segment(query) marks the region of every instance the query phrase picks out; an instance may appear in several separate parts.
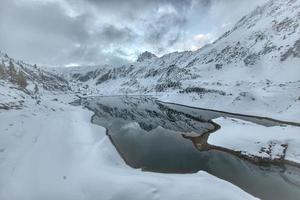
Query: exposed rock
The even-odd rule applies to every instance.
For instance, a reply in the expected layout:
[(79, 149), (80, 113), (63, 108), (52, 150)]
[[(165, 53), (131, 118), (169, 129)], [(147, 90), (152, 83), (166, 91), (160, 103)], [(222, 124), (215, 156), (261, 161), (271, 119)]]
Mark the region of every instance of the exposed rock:
[(138, 56), (137, 62), (142, 62), (149, 59), (156, 58), (158, 57), (154, 54), (150, 52), (146, 51), (144, 52)]
[(290, 47), (281, 57), (281, 61), (285, 61), (287, 58), (291, 56), (296, 57), (300, 57), (300, 39), (299, 39), (294, 43), (293, 47)]

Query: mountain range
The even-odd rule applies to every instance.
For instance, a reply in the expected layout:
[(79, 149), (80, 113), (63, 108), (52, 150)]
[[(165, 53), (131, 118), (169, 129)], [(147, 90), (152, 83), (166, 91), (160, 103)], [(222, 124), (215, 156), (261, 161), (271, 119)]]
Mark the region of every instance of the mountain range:
[[(195, 51), (175, 52), (159, 57), (150, 52), (144, 52), (138, 57), (137, 62), (120, 66), (89, 66), (45, 69), (13, 60), (1, 52), (0, 56), (4, 70), (7, 71), (12, 63), (17, 71), (21, 71), (29, 84), (22, 90), (33, 95), (36, 88), (40, 88), (44, 91), (55, 91), (70, 92), (85, 96), (89, 95), (144, 94), (157, 95), (163, 100), (215, 109), (257, 114), (269, 113), (273, 115), (277, 113), (286, 118), (298, 116), (296, 110), (300, 108), (300, 27), (300, 0), (270, 0), (264, 5), (257, 8), (242, 18), (228, 31), (215, 41)], [(5, 87), (4, 80), (13, 85), (6, 74), (2, 80), (1, 87)]]

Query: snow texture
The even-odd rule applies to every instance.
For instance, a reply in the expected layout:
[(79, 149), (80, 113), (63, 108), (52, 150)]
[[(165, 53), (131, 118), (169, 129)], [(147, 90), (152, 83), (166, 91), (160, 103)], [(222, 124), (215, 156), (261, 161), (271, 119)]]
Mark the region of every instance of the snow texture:
[(291, 126), (287, 125), (283, 126), (279, 126), (267, 127), (238, 119), (228, 118), (219, 118), (212, 121), (218, 123), (222, 128), (211, 134), (208, 139), (209, 144), (222, 147), (236, 151), (240, 151), (242, 155), (245, 155), (251, 157), (256, 157), (269, 160), (279, 160), (283, 159), (289, 161), (300, 163), (300, 127)]
[(19, 110), (0, 111), (0, 200), (64, 199), (132, 199), (196, 199), (254, 199), (254, 198), (235, 186), (227, 182), (201, 171), (195, 174), (164, 174), (145, 172), (128, 167), (118, 154), (105, 133), (105, 129), (90, 123), (92, 113), (79, 107), (74, 107), (61, 102), (70, 101), (63, 96), (57, 101), (48, 101), (49, 97), (44, 99), (42, 104), (35, 107), (30, 107)]

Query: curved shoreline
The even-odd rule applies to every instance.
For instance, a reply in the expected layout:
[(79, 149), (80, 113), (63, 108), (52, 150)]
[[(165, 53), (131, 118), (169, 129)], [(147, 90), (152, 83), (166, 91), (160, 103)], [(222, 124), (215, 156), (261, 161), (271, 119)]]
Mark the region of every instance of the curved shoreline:
[(294, 126), (300, 127), (300, 123), (298, 122), (294, 122), (290, 121), (280, 120), (268, 117), (264, 117), (255, 115), (242, 114), (231, 112), (223, 111), (212, 109), (202, 108), (198, 107), (190, 106), (184, 104), (180, 104), (171, 102), (167, 102), (163, 101), (157, 99), (156, 101), (160, 103), (172, 105), (181, 106), (188, 108), (194, 109), (198, 110), (209, 111), (220, 113), (228, 115), (231, 115), (243, 117), (255, 118), (261, 120), (265, 120), (272, 121), (278, 123)]
[[(207, 121), (215, 127), (213, 129), (206, 132), (199, 136), (189, 136), (182, 134), (183, 137), (192, 141), (195, 147), (200, 151), (207, 151), (214, 150), (224, 152), (238, 157), (242, 159), (247, 160), (255, 164), (265, 164), (284, 165), (288, 165), (300, 168), (300, 163), (299, 163), (284, 159), (285, 155), (281, 158), (277, 159), (272, 159), (264, 158), (257, 156), (253, 155), (249, 156), (242, 153), (242, 151), (238, 151), (227, 148), (220, 146), (212, 145), (207, 142), (210, 135), (220, 129), (222, 129), (220, 125), (212, 120)], [(267, 120), (282, 124), (295, 126), (300, 127), (300, 124), (292, 122), (288, 122), (270, 118), (266, 117), (254, 116), (250, 115), (238, 114), (227, 112), (220, 111), (216, 110), (199, 108), (175, 103), (171, 103), (165, 102), (158, 100), (156, 100), (158, 103), (175, 105), (199, 110), (210, 111), (231, 115), (253, 118), (261, 120)], [(114, 143), (109, 133), (109, 131), (105, 126), (106, 130), (106, 134), (126, 164), (134, 168), (134, 167), (130, 165), (121, 151), (117, 147)], [(93, 119), (96, 114), (93, 110), (87, 106), (84, 107), (88, 109), (94, 113), (91, 119), (91, 123), (94, 123)], [(287, 146), (286, 145), (284, 152), (285, 153)], [(181, 112), (185, 115), (186, 113)], [(197, 117), (192, 117), (195, 118)]]
[[(208, 121), (212, 122), (214, 126), (215, 124), (215, 129), (202, 134), (201, 136), (191, 137), (187, 136), (183, 134), (183, 137), (191, 140), (196, 148), (200, 151), (206, 151), (215, 150), (223, 152), (230, 153), (230, 154), (249, 161), (255, 164), (265, 164), (286, 165), (284, 164), (289, 165), (300, 168), (300, 163), (284, 159), (285, 157), (285, 153), (288, 147), (288, 145), (284, 146), (284, 155), (282, 158), (276, 159), (272, 159), (264, 158), (257, 156), (254, 155), (248, 156), (242, 153), (242, 151), (237, 151), (227, 148), (220, 146), (212, 145), (207, 142), (209, 135), (215, 132), (221, 128), (221, 126), (211, 120)], [(285, 125), (288, 125), (300, 127), (300, 123), (295, 122), (285, 121), (275, 119), (267, 117), (263, 117), (259, 116), (242, 114), (234, 113), (210, 109), (188, 106), (181, 104), (156, 100), (157, 102), (168, 105), (168, 104), (173, 105), (180, 106), (193, 109), (207, 111), (211, 111), (224, 114), (236, 116), (243, 117), (255, 118), (261, 120), (266, 120), (271, 121)]]

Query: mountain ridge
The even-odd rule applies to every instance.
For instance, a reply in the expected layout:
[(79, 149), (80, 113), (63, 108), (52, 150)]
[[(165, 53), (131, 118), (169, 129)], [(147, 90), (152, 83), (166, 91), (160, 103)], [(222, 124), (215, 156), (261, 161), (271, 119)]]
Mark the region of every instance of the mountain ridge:
[[(239, 20), (233, 27), (214, 42), (196, 51), (189, 51), (169, 53), (158, 58), (147, 59), (143, 61), (121, 66), (108, 66), (93, 70), (88, 69), (84, 72), (75, 76), (69, 76), (74, 90), (84, 95), (109, 95), (148, 94), (157, 95), (163, 100), (200, 107), (237, 112), (249, 107), (249, 111), (242, 111), (247, 114), (260, 114), (273, 113), (298, 116), (297, 110), (300, 106), (299, 98), (300, 78), (300, 65), (299, 50), (300, 30), (299, 26), (300, 20), (300, 0), (285, 1), (281, 0), (271, 0), (257, 8)], [(69, 74), (74, 73), (70, 70)]]
[[(280, 65), (289, 58), (299, 57), (300, 42), (299, 29), (298, 29), (300, 17), (299, 10), (299, 1), (295, 0), (291, 0), (287, 2), (280, 0), (271, 0), (263, 6), (257, 8), (237, 22), (233, 28), (225, 33), (213, 43), (202, 48), (194, 52), (190, 51), (169, 53), (158, 58), (150, 55), (151, 59), (142, 59), (138, 62), (126, 65), (113, 67), (103, 67), (102, 72), (92, 79), (101, 81), (93, 81), (89, 79), (82, 78), (88, 73), (93, 73), (89, 71), (80, 75), (82, 80), (93, 82), (98, 86), (106, 82), (127, 77), (127, 83), (131, 86), (133, 82), (138, 82), (142, 78), (146, 79), (150, 77), (155, 77), (157, 84), (162, 83), (167, 79), (171, 79), (175, 81), (183, 81), (187, 79), (195, 79), (199, 78), (202, 71), (211, 71), (211, 74), (216, 73), (222, 73), (222, 68), (239, 66), (241, 68), (261, 65), (265, 62), (269, 62), (273, 64)], [(146, 92), (154, 92), (149, 88), (144, 88)], [(272, 78), (270, 74), (266, 79)], [(141, 90), (138, 87), (136, 91)]]
[(298, 115), (295, 109), (300, 108), (299, 98), (300, 78), (300, 55), (300, 0), (270, 0), (264, 5), (257, 8), (239, 20), (233, 27), (214, 42), (196, 51), (173, 52), (159, 57), (146, 53), (150, 59), (143, 59), (137, 62), (120, 66), (100, 66), (69, 68), (46, 70), (50, 73), (66, 78), (72, 92), (83, 96), (94, 95), (122, 95), (135, 94), (142, 95), (146, 94), (157, 95), (167, 101), (173, 101), (177, 103), (190, 104), (207, 108), (231, 111), (235, 112), (247, 107), (251, 108), (248, 114), (257, 114), (270, 112), (274, 113), (289, 113), (293, 115)]

